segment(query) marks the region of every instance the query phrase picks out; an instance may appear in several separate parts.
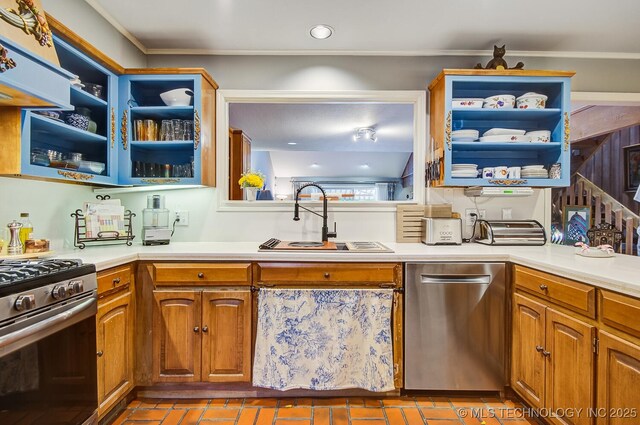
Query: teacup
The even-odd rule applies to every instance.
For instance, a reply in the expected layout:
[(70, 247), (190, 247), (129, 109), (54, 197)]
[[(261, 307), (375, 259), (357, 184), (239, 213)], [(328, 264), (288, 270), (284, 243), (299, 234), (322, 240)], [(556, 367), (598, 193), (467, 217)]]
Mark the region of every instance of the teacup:
[(492, 167), (486, 167), (482, 169), (482, 178), (488, 179), (489, 178), (493, 178), (494, 176), (494, 168)]
[(508, 170), (508, 178), (511, 179), (517, 179), (521, 177), (521, 167), (517, 166), (518, 167), (509, 167)]
[(509, 172), (509, 168), (505, 166), (498, 166), (494, 168), (494, 178), (499, 179), (507, 179), (508, 177)]

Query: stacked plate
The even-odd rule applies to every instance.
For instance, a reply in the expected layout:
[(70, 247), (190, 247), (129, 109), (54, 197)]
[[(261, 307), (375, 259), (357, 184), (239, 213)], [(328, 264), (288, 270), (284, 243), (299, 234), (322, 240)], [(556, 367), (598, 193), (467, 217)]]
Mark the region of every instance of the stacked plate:
[(530, 142), (532, 137), (525, 135), (526, 131), (518, 129), (492, 128), (484, 133), (480, 140), (482, 142), (505, 142), (509, 143), (522, 142)]
[(455, 178), (478, 178), (478, 164), (452, 164), (452, 171), (451, 175)]
[(544, 165), (530, 165), (528, 166), (523, 166), (521, 172), (521, 178), (548, 178), (548, 170), (544, 168)]
[(479, 131), (471, 129), (466, 130), (462, 129), (460, 130), (456, 130), (451, 132), (452, 141), (463, 142), (469, 142), (476, 141), (479, 136)]

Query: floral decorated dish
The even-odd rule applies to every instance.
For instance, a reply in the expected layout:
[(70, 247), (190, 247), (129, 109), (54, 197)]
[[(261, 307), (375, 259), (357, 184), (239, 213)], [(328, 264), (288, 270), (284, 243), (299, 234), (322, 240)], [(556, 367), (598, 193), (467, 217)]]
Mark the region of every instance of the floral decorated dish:
[(546, 106), (547, 96), (539, 93), (529, 92), (517, 98), (517, 109), (544, 109)]
[(610, 245), (601, 245), (597, 247), (592, 247), (582, 242), (578, 242), (575, 244), (576, 248), (576, 254), (586, 257), (593, 258), (607, 258), (614, 257), (615, 253), (613, 247)]
[(551, 132), (548, 130), (541, 130), (537, 131), (531, 131), (526, 133), (527, 136), (531, 137), (531, 142), (537, 142), (546, 143), (550, 142), (551, 136)]
[(515, 107), (515, 100), (516, 100), (515, 96), (507, 94), (497, 95), (491, 96), (485, 99), (484, 98), (483, 108), (500, 109), (511, 109)]
[(452, 109), (481, 109), (483, 106), (484, 99), (480, 98), (460, 98), (456, 99), (452, 99)]

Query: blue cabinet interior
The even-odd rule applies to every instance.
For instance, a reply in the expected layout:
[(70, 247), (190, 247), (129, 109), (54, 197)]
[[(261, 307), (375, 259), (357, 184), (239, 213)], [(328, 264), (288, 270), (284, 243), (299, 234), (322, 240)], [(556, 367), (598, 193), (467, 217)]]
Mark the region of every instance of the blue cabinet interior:
[[(201, 75), (181, 74), (179, 75), (125, 75), (120, 78), (119, 91), (120, 104), (119, 115), (121, 119), (122, 137), (126, 138), (126, 143), (121, 143), (119, 159), (120, 165), (120, 183), (126, 185), (165, 184), (200, 184), (201, 162), (197, 145), (194, 141), (193, 132), (190, 139), (160, 140), (162, 120), (180, 120), (194, 122), (196, 114), (201, 101), (200, 84)], [(193, 93), (190, 106), (166, 106), (159, 94), (176, 89), (186, 89)], [(156, 140), (139, 140), (134, 129), (136, 120), (153, 120), (158, 127)]]
[[(444, 186), (493, 186), (507, 184), (537, 187), (551, 187), (568, 186), (570, 179), (570, 158), (568, 132), (570, 106), (570, 77), (465, 75), (444, 75), (444, 91), (444, 117), (451, 117), (450, 125), (445, 118), (445, 135), (452, 131), (463, 129), (474, 129), (479, 131), (480, 135), (492, 128), (518, 129), (527, 131), (544, 130), (552, 131), (550, 143), (469, 142), (447, 141), (444, 145)], [(548, 170), (552, 164), (561, 163), (562, 170), (560, 179), (537, 179), (531, 178), (513, 179), (508, 182), (479, 178), (455, 178), (451, 176), (452, 164), (478, 164), (479, 169), (486, 167), (505, 166), (509, 167), (542, 164)], [(486, 98), (494, 95), (509, 94), (518, 97), (529, 92), (541, 93), (548, 96), (545, 109), (452, 109), (452, 98)]]
[[(42, 178), (69, 180), (101, 185), (194, 184), (200, 184), (201, 162), (194, 136), (189, 140), (165, 141), (136, 141), (133, 126), (136, 120), (155, 120), (158, 125), (158, 134), (162, 120), (178, 119), (194, 121), (200, 102), (200, 74), (158, 75), (126, 75), (118, 76), (61, 38), (54, 36), (54, 42), (61, 66), (71, 75), (78, 75), (83, 84), (90, 83), (102, 86), (102, 93), (99, 97), (90, 92), (89, 87), (82, 88), (74, 86), (67, 90), (71, 105), (59, 110), (62, 119), (57, 120), (41, 114), (42, 110), (22, 110), (22, 132), (21, 174)], [(81, 153), (85, 160), (106, 164), (103, 173), (80, 172), (71, 164), (56, 160), (48, 166), (37, 160), (32, 164), (33, 150), (40, 151), (55, 151), (64, 154)], [(67, 124), (64, 120), (65, 114), (71, 113), (76, 108), (87, 108), (96, 126), (95, 133)], [(190, 106), (166, 106), (160, 97), (161, 93), (178, 88), (187, 88), (194, 94)], [(145, 168), (144, 164), (153, 164), (151, 169)], [(165, 174), (166, 165), (172, 170)]]

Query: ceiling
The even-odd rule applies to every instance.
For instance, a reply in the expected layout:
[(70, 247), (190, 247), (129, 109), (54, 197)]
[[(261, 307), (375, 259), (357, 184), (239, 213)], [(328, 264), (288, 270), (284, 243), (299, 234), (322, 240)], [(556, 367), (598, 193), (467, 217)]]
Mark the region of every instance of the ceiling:
[[(321, 2), (306, 0), (191, 0), (180, 2), (173, 0), (85, 0), (146, 53), (275, 54), (481, 55), (486, 55), (494, 44), (506, 44), (511, 56), (547, 56), (638, 59), (640, 55), (640, 26), (638, 22), (640, 4), (639, 0), (617, 0), (613, 2), (598, 0), (540, 0), (533, 2), (506, 0), (451, 0), (447, 1), (419, 0), (392, 1), (386, 0), (325, 0)], [(319, 23), (331, 25), (336, 31), (328, 40), (315, 40), (309, 36), (310, 27)]]

